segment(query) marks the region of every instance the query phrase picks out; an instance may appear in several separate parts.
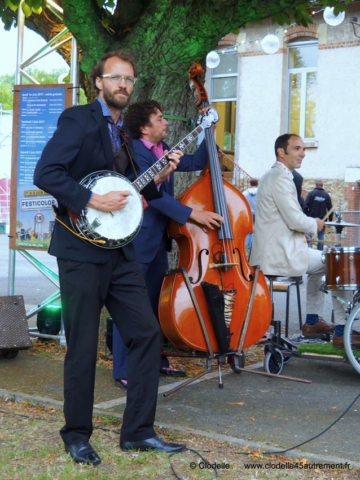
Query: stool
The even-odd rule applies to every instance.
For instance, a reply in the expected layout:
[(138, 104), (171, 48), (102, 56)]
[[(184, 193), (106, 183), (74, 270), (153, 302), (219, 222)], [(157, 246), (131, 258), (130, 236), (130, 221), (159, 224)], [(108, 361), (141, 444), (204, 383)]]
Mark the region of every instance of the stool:
[(300, 285), (298, 279), (286, 281), (276, 281), (277, 276), (266, 275), (269, 282), (269, 286), (273, 309), (272, 317), (272, 321), (274, 321), (274, 311), (273, 292), (282, 292), (286, 293), (286, 304), (285, 327), (285, 337), (288, 337), (289, 323), (289, 316), (290, 294), (290, 290), (292, 286), (296, 286), (299, 323), (300, 331), (302, 328), (302, 315), (301, 311), (300, 290)]

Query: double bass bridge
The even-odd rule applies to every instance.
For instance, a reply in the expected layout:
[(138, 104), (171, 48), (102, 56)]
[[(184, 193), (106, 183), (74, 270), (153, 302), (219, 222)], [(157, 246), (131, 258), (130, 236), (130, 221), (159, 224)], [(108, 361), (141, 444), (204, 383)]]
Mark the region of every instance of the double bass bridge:
[(231, 267), (239, 266), (240, 264), (236, 262), (231, 262), (233, 263), (210, 263), (209, 266), (210, 269), (216, 269), (214, 268), (221, 269), (226, 269), (226, 270)]

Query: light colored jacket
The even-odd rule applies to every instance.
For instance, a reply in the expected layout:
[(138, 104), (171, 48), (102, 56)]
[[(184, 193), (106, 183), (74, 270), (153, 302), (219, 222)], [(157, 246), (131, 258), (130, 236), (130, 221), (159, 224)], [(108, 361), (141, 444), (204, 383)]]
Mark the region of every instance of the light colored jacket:
[(249, 188), (243, 192), (243, 194), (248, 202), (250, 206), (253, 216), (255, 215), (256, 205), (256, 198), (258, 187), (251, 187)]
[(317, 234), (317, 224), (315, 219), (306, 216), (301, 209), (297, 197), (296, 189), (291, 172), (282, 163), (276, 162), (273, 166), (261, 179), (257, 194), (256, 217), (250, 260), (251, 266), (259, 265), (265, 275), (290, 276), (298, 276), (306, 273), (309, 263), (309, 251), (304, 233)]

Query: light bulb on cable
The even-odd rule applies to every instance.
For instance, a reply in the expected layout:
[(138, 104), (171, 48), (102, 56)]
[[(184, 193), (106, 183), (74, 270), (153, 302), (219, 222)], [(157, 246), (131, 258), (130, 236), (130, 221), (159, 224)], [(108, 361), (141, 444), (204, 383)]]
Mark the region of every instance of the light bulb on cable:
[(220, 63), (220, 58), (219, 54), (215, 51), (212, 51), (208, 53), (206, 57), (206, 66), (209, 68), (216, 68)]
[(275, 35), (271, 34), (267, 34), (261, 41), (261, 46), (265, 53), (270, 54), (272, 54), (278, 51), (280, 44), (279, 38)]

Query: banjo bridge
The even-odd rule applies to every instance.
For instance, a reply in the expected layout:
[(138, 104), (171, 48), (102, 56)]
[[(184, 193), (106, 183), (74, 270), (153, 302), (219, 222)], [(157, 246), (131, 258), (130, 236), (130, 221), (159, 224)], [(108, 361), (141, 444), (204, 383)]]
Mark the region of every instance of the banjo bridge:
[(101, 221), (97, 218), (95, 218), (90, 225), (90, 229), (93, 230), (94, 230), (101, 225)]

